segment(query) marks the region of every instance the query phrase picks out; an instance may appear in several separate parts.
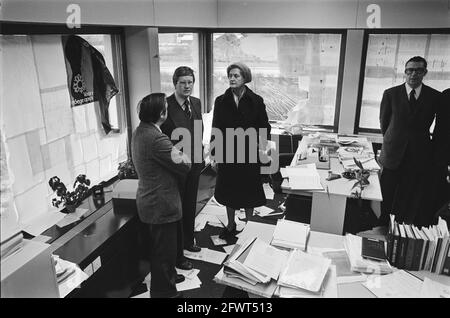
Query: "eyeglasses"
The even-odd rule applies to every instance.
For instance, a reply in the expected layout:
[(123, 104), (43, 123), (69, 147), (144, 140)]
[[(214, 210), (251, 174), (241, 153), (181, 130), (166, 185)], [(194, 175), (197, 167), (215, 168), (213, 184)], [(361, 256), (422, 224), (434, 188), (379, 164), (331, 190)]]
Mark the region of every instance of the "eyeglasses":
[(426, 70), (423, 68), (407, 68), (406, 67), (405, 72), (407, 75), (411, 75), (414, 71), (415, 72), (419, 75), (420, 75), (424, 74)]
[(179, 81), (178, 84), (180, 84), (182, 86), (191, 86), (195, 83), (193, 81), (183, 82), (185, 81)]

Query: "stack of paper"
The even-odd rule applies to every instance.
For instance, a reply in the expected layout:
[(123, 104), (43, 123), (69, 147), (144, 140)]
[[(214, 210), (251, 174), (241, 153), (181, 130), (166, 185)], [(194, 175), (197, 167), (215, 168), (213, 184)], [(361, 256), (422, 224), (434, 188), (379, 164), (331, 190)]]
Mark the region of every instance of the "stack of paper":
[(363, 258), (361, 254), (362, 246), (362, 237), (357, 236), (350, 234), (346, 234), (344, 242), (344, 245), (350, 260), (351, 270), (364, 273), (387, 274), (392, 272), (392, 268), (388, 261), (376, 261)]
[(271, 245), (278, 246), (292, 249), (293, 248), (302, 250), (306, 250), (307, 242), (309, 237), (310, 229), (310, 225), (283, 219), (278, 220), (274, 231), (272, 240)]
[(336, 266), (330, 265), (319, 292), (314, 292), (308, 291), (304, 289), (294, 288), (283, 286), (279, 286), (278, 291), (275, 293), (281, 298), (338, 298)]
[(276, 280), (278, 277), (282, 268), (285, 264), (288, 255), (287, 251), (280, 250), (257, 238), (253, 236), (253, 238), (248, 239), (241, 245), (237, 244), (229, 259), (224, 263), (225, 267), (224, 272), (229, 276), (239, 278), (253, 285), (260, 283), (268, 283), (272, 279)]
[(294, 249), (290, 253), (287, 263), (279, 278), (278, 283), (279, 285), (293, 288), (298, 288), (317, 293), (321, 290), (322, 284), (330, 266), (332, 260), (316, 255), (308, 254), (299, 250)]
[(295, 190), (323, 190), (320, 180), (320, 176), (314, 163), (291, 167), (286, 167), (282, 174), (287, 176), (289, 179), (289, 185), (290, 189)]

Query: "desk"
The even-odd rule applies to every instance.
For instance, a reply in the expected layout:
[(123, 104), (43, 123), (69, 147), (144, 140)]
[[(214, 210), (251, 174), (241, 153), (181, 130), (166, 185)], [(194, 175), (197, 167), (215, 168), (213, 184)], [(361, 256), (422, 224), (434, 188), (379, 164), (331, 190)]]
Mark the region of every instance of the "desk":
[[(342, 178), (330, 181), (326, 180), (328, 174), (328, 170), (324, 170), (318, 169), (322, 185), (325, 190), (319, 191), (294, 190), (290, 189), (288, 180), (284, 179), (281, 186), (283, 193), (298, 195), (305, 195), (312, 196), (312, 204), (310, 225), (312, 230), (342, 235), (343, 229), (347, 202), (347, 198), (351, 197), (352, 187), (355, 181)], [(366, 187), (362, 193), (362, 199), (369, 200), (373, 203), (382, 201), (382, 195), (378, 175), (374, 173), (370, 175), (369, 180), (370, 184)], [(339, 174), (345, 171), (338, 158), (330, 157), (330, 170)], [(299, 164), (298, 159), (300, 151), (299, 145), (290, 165), (295, 166)], [(317, 156), (312, 156), (307, 162), (318, 161)]]
[[(311, 231), (309, 240), (308, 247), (340, 249), (344, 249), (344, 236), (314, 231)], [(253, 222), (249, 221), (247, 225), (239, 238), (238, 243), (242, 243), (247, 239), (255, 236), (264, 241), (270, 243), (276, 225)], [(375, 296), (368, 289), (363, 286), (361, 282), (354, 282), (356, 283), (338, 284), (337, 286), (339, 298), (374, 298)], [(420, 278), (427, 277), (443, 284), (450, 284), (450, 277), (445, 277), (447, 276), (433, 274), (425, 271), (409, 271), (414, 275)], [(246, 291), (251, 293), (251, 289)]]

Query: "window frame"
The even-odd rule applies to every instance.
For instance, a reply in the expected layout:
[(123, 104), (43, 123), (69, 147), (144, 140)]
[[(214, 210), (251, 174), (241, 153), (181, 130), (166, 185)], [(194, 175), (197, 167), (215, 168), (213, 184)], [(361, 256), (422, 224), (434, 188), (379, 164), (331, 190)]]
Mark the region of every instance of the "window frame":
[(399, 35), (406, 34), (404, 35), (413, 34), (450, 34), (450, 30), (442, 28), (432, 28), (428, 29), (375, 29), (365, 30), (363, 39), (362, 54), (360, 69), (360, 75), (358, 85), (358, 89), (356, 109), (355, 119), (354, 126), (354, 133), (357, 134), (363, 133), (364, 134), (372, 134), (381, 135), (381, 129), (365, 128), (359, 127), (361, 113), (362, 103), (362, 97), (364, 85), (365, 74), (366, 64), (368, 49), (369, 38), (371, 34), (388, 34)]
[(6, 22), (2, 24), (1, 35), (42, 35), (53, 34), (57, 35), (98, 34), (102, 34), (111, 35), (111, 43), (113, 58), (112, 56), (114, 71), (116, 75), (116, 85), (118, 86), (119, 92), (116, 96), (118, 123), (119, 127), (112, 129), (110, 133), (123, 133), (131, 124), (129, 109), (129, 102), (128, 89), (126, 79), (125, 47), (125, 43), (124, 29), (119, 27), (91, 26), (90, 25), (77, 28), (70, 29), (63, 24), (15, 23)]
[(211, 110), (208, 105), (212, 105), (215, 97), (213, 90), (213, 33), (256, 33), (263, 34), (280, 33), (303, 34), (307, 33), (312, 34), (340, 34), (341, 36), (339, 61), (337, 79), (335, 109), (333, 125), (315, 125), (315, 126), (334, 132), (338, 131), (339, 120), (341, 104), (343, 79), (347, 33), (347, 29), (278, 29), (232, 28), (175, 28), (166, 27), (158, 29), (158, 33), (197, 33), (199, 36), (199, 59), (200, 63), (199, 68), (200, 97), (203, 107), (203, 112), (208, 112)]

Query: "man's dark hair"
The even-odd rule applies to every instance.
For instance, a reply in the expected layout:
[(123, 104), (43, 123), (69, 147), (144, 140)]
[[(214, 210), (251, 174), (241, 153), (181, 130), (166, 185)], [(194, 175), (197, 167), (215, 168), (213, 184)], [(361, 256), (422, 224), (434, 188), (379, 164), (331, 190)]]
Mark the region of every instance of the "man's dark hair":
[(138, 110), (139, 118), (142, 122), (149, 123), (156, 123), (160, 117), (162, 113), (166, 112), (165, 106), (166, 100), (166, 95), (163, 93), (153, 93), (146, 96), (139, 102), (138, 106)]
[(416, 63), (422, 62), (424, 64), (424, 68), (427, 69), (427, 62), (423, 57), (419, 56), (415, 56), (411, 58), (405, 63), (405, 68), (406, 66), (409, 62), (418, 62)]
[(174, 86), (177, 84), (179, 78), (183, 76), (191, 76), (193, 77), (193, 81), (195, 84), (195, 79), (194, 72), (190, 67), (184, 66), (180, 66), (175, 70), (172, 78)]

